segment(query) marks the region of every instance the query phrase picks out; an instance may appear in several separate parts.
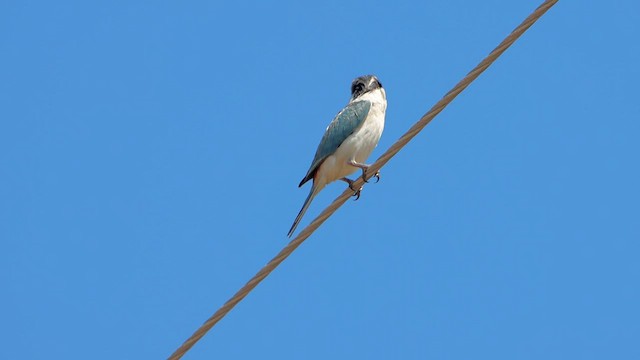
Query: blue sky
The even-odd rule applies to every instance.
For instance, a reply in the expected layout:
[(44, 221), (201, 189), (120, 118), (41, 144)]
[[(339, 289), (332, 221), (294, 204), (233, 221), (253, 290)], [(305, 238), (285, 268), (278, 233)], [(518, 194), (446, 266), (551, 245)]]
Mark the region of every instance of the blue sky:
[[(338, 1), (311, 3), (289, 2), (137, 2), (23, 1), (2, 4), (0, 14), (0, 253), (1, 359), (164, 359), (288, 242), (286, 234), (309, 189), (297, 189), (327, 124), (348, 99), (351, 79), (362, 74), (376, 73), (388, 92), (387, 128), (371, 161), (381, 154), (536, 7), (539, 1), (455, 1), (442, 2)], [(639, 72), (640, 3), (631, 1), (561, 1), (386, 166), (379, 184), (366, 186), (359, 201), (346, 204), (186, 355), (185, 359), (352, 359), (591, 359), (640, 357), (640, 265)], [(345, 188), (337, 182), (318, 195), (302, 222), (302, 228)]]

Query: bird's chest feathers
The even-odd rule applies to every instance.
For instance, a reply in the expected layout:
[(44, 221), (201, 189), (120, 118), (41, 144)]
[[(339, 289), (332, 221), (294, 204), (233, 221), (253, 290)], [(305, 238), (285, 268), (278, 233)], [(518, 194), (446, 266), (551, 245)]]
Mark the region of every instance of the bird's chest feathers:
[(384, 113), (382, 113), (373, 105), (370, 112), (361, 127), (354, 132), (342, 145), (341, 147), (347, 147), (347, 153), (352, 153), (357, 162), (364, 162), (366, 159), (377, 145), (382, 133), (384, 125)]
[(355, 131), (339, 148), (345, 147), (344, 151), (345, 155), (350, 156), (349, 161), (353, 157), (357, 162), (362, 163), (366, 160), (377, 145), (383, 131), (385, 118), (386, 106), (386, 100), (382, 90), (376, 90), (361, 97), (361, 100), (370, 100), (372, 105), (367, 116), (362, 126)]

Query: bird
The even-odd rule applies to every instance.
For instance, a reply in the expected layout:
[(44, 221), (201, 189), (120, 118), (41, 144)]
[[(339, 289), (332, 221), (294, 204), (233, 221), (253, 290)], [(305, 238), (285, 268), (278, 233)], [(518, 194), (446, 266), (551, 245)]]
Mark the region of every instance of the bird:
[[(339, 180), (346, 182), (358, 200), (362, 188), (356, 190), (353, 186), (354, 181), (346, 177), (360, 169), (362, 173), (362, 177), (367, 183), (369, 165), (364, 163), (377, 145), (384, 129), (385, 117), (387, 105), (386, 92), (378, 78), (373, 75), (365, 75), (353, 79), (351, 86), (351, 96), (348, 103), (334, 118), (328, 126), (318, 146), (314, 157), (306, 174), (297, 187), (301, 187), (310, 180), (314, 182), (304, 203), (288, 233), (288, 237), (291, 237), (315, 196), (328, 184), (334, 181)], [(380, 177), (377, 172), (374, 176), (378, 181)]]

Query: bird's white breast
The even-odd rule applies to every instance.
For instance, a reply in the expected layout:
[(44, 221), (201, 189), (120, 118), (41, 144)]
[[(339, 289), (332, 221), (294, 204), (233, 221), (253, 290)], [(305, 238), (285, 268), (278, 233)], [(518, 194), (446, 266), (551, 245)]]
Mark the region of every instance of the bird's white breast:
[(361, 170), (346, 163), (352, 159), (359, 163), (364, 163), (377, 145), (383, 131), (384, 127), (386, 107), (387, 106), (385, 90), (380, 88), (363, 95), (356, 100), (366, 100), (371, 101), (372, 105), (366, 118), (362, 126), (347, 138), (340, 146), (333, 155), (330, 155), (322, 164), (318, 170), (316, 178), (323, 186), (331, 182), (347, 176), (355, 172)]

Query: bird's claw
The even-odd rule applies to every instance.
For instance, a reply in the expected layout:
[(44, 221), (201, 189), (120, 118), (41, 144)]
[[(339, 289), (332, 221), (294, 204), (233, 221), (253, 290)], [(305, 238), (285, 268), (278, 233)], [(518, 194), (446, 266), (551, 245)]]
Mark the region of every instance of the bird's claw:
[[(376, 179), (375, 183), (378, 183), (380, 179), (380, 173), (381, 172), (377, 171), (376, 172), (371, 178), (375, 177)], [(369, 183), (369, 181), (367, 179), (366, 172), (367, 171), (363, 170), (362, 178), (365, 183)]]
[(374, 183), (378, 183), (380, 180), (380, 172), (378, 171), (374, 174), (373, 178), (374, 177), (376, 178), (376, 182)]
[(360, 198), (361, 190), (364, 188), (362, 187), (358, 188), (360, 189), (354, 189), (352, 185), (353, 184), (349, 184), (349, 188), (355, 192), (351, 195), (355, 197), (354, 201), (356, 201)]

